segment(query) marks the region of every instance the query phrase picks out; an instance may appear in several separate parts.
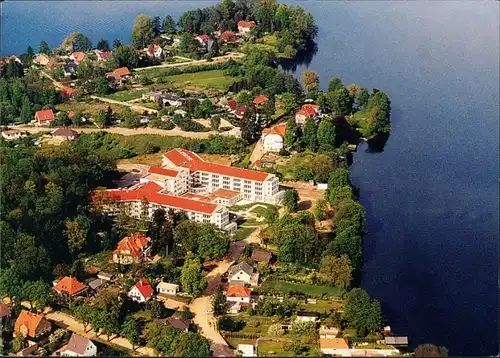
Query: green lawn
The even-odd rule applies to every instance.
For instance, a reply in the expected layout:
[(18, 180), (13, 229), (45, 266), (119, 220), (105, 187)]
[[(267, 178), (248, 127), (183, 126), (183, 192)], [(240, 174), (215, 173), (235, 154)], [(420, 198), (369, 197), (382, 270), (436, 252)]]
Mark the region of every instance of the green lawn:
[(122, 101), (127, 101), (139, 98), (143, 97), (141, 96), (149, 90), (143, 89), (145, 90), (129, 90), (119, 91), (106, 96), (105, 97), (113, 100)]
[[(278, 342), (274, 341), (259, 341), (257, 352), (258, 356), (273, 356), (282, 357), (286, 356), (290, 357), (297, 356), (294, 352), (289, 351), (286, 348), (290, 341), (280, 339)], [(304, 345), (310, 350), (306, 354), (304, 351), (303, 355), (308, 356), (317, 356), (321, 355), (318, 344), (310, 343)]]
[(213, 70), (211, 71), (205, 71), (193, 73), (186, 73), (178, 75), (168, 76), (167, 77), (168, 82), (183, 86), (187, 85), (191, 85), (209, 88), (213, 88), (223, 90), (227, 90), (231, 84), (235, 81), (235, 77), (225, 76), (224, 74), (224, 70)]
[(373, 125), (370, 120), (367, 112), (363, 111), (357, 111), (351, 116), (346, 116), (346, 121), (352, 126), (364, 137), (368, 137), (371, 135)]
[(270, 325), (275, 323), (280, 322), (278, 318), (259, 316), (250, 316), (245, 315), (237, 317), (241, 320), (245, 322), (245, 327), (237, 333), (245, 334), (266, 335)]
[(253, 203), (242, 205), (235, 205), (228, 207), (228, 210), (233, 211), (241, 211), (249, 209), (256, 205), (260, 205), (264, 206), (268, 208), (275, 206), (275, 205), (259, 202), (255, 203)]
[(301, 292), (313, 296), (321, 296), (324, 294), (340, 297), (344, 291), (338, 287), (324, 286), (313, 285), (297, 283), (293, 283), (277, 281), (271, 281), (264, 281), (263, 284), (264, 287), (271, 287), (281, 292), (286, 293), (292, 291)]
[(239, 226), (244, 227), (248, 227), (255, 226), (263, 224), (263, 222), (259, 222), (254, 219), (247, 219)]
[(146, 310), (142, 310), (137, 312), (132, 315), (135, 319), (141, 319), (145, 321), (145, 322), (149, 322), (152, 321), (152, 316), (151, 311)]
[(138, 105), (149, 108), (156, 110), (158, 110), (158, 104), (157, 104), (153, 102), (146, 102), (144, 103), (140, 102), (136, 104), (138, 104)]
[(300, 309), (308, 311), (314, 311), (319, 313), (323, 313), (328, 312), (333, 309), (338, 309), (342, 307), (342, 302), (338, 301), (321, 300), (317, 300), (316, 304), (307, 303), (309, 304), (301, 304), (299, 305), (299, 309)]
[(265, 217), (266, 211), (267, 213), (267, 208), (266, 208), (259, 206), (255, 208), (250, 211), (258, 216)]
[(95, 254), (89, 257), (87, 261), (85, 261), (85, 265), (88, 266), (94, 266), (98, 267), (102, 270), (105, 270), (108, 266), (108, 268), (112, 266), (113, 266), (113, 264), (109, 262), (111, 258), (112, 254), (112, 251), (104, 251)]
[(250, 236), (256, 229), (255, 227), (241, 227), (237, 229), (233, 237), (235, 241), (243, 240)]

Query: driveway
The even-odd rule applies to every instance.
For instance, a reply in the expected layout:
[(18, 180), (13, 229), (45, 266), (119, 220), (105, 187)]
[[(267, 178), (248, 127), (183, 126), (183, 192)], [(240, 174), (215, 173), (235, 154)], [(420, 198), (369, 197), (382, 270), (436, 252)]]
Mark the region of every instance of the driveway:
[[(90, 339), (96, 339), (95, 333), (91, 331), (87, 332), (84, 332), (83, 324), (78, 322), (70, 316), (61, 312), (57, 311), (56, 312), (48, 313), (46, 317), (54, 322), (58, 326), (66, 329), (86, 337)], [(109, 342), (132, 351), (132, 346), (128, 340), (122, 337), (116, 337)], [(156, 354), (154, 350), (150, 348), (146, 347), (140, 347), (136, 349), (136, 352), (144, 356), (155, 356)], [(108, 343), (106, 339), (101, 339), (100, 341), (105, 344)]]

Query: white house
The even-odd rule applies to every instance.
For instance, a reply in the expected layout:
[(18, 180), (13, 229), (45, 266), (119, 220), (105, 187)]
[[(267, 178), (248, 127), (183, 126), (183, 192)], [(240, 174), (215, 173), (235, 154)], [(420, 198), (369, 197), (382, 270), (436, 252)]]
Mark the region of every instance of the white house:
[(348, 343), (346, 338), (320, 338), (320, 348), (321, 352), (325, 355), (335, 355), (339, 356), (348, 357), (352, 356), (351, 350), (349, 348)]
[(257, 351), (256, 347), (252, 344), (238, 344), (237, 349), (238, 352), (242, 354), (240, 355), (243, 357), (257, 357)]
[(239, 263), (241, 264), (234, 265), (229, 268), (228, 276), (228, 280), (229, 284), (235, 286), (239, 286), (248, 285), (257, 286), (259, 277), (259, 273), (254, 271), (256, 270), (246, 262)]
[(229, 302), (250, 303), (251, 295), (251, 290), (240, 285), (236, 285), (238, 286), (229, 286), (226, 292), (227, 300)]
[(63, 349), (60, 354), (63, 356), (77, 357), (84, 356), (97, 356), (97, 348), (95, 344), (89, 339), (85, 337), (79, 335), (75, 333), (73, 333), (67, 345)]
[(24, 132), (13, 129), (6, 129), (8, 130), (3, 130), (1, 133), (2, 137), (8, 140), (18, 139), (24, 137), (26, 137), (26, 133)]
[(153, 293), (153, 289), (149, 283), (145, 278), (143, 278), (133, 286), (132, 287), (129, 291), (127, 295), (133, 300), (140, 303), (143, 303), (147, 301), (152, 297)]
[(242, 34), (248, 34), (251, 30), (252, 28), (256, 26), (255, 22), (253, 21), (239, 21), (238, 24), (238, 32)]
[(159, 45), (154, 44), (150, 44), (145, 50), (148, 57), (153, 58), (159, 59), (161, 58), (163, 54), (163, 50), (162, 49)]
[(298, 312), (297, 315), (296, 321), (307, 322), (316, 322), (318, 319), (318, 313), (314, 312), (300, 311), (302, 312)]
[(179, 285), (170, 283), (162, 282), (160, 282), (157, 286), (157, 292), (159, 293), (171, 295), (176, 295), (179, 290)]
[(261, 139), (264, 149), (271, 151), (280, 151), (284, 146), (284, 138), (286, 130), (286, 123), (281, 123), (271, 128), (265, 128), (262, 133)]

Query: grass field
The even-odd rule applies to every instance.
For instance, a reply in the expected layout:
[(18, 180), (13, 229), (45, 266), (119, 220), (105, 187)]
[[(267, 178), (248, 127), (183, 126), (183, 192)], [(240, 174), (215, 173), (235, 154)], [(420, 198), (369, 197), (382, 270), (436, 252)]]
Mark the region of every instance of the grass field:
[(97, 115), (98, 111), (106, 111), (109, 105), (112, 108), (113, 112), (120, 112), (124, 107), (120, 105), (101, 102), (80, 102), (72, 101), (70, 102), (66, 102), (58, 104), (55, 106), (57, 110), (69, 112), (72, 111), (77, 112), (79, 111), (83, 113), (89, 113), (93, 116)]
[(264, 203), (259, 202), (257, 203), (253, 203), (242, 205), (234, 205), (227, 208), (231, 211), (241, 211), (249, 209), (258, 204), (264, 206), (268, 208), (272, 207), (275, 205)]
[(177, 86), (182, 86), (191, 85), (208, 88), (212, 88), (222, 90), (227, 90), (231, 84), (235, 81), (235, 77), (225, 76), (223, 70), (213, 70), (211, 71), (206, 71), (194, 73), (186, 73), (178, 75), (167, 76), (167, 81)]
[(251, 210), (251, 212), (257, 215), (258, 216), (264, 217), (267, 211), (267, 208), (266, 208), (259, 206)]
[(293, 283), (277, 281), (271, 281), (264, 281), (263, 284), (264, 287), (271, 287), (279, 291), (284, 293), (292, 291), (301, 292), (313, 296), (321, 296), (325, 294), (338, 297), (341, 296), (344, 291), (337, 287), (325, 286), (311, 285), (307, 284)]
[(279, 318), (257, 316), (242, 315), (238, 317), (239, 320), (244, 322), (245, 324), (242, 330), (238, 331), (237, 333), (252, 335), (266, 335), (270, 325), (280, 322)]
[(249, 237), (256, 229), (255, 227), (241, 227), (237, 229), (233, 237), (235, 241), (243, 240)]
[(145, 90), (128, 90), (116, 92), (106, 96), (104, 97), (111, 99), (119, 101), (127, 101), (139, 98), (143, 97), (141, 96), (149, 90), (143, 89)]
[(357, 111), (351, 116), (346, 116), (346, 120), (351, 126), (355, 127), (358, 132), (364, 137), (368, 137), (373, 133), (371, 133), (373, 125), (371, 121), (367, 112), (363, 111)]
[(339, 301), (319, 300), (318, 299), (316, 304), (300, 304), (298, 308), (304, 310), (308, 311), (312, 311), (320, 313), (324, 313), (328, 312), (333, 309), (339, 309), (343, 307), (343, 302)]

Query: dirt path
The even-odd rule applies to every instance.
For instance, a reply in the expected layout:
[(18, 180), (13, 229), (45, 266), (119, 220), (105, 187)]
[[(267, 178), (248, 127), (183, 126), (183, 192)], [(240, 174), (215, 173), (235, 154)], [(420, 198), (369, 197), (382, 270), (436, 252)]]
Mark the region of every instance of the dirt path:
[(127, 106), (134, 110), (142, 113), (142, 112), (146, 111), (149, 113), (158, 113), (158, 110), (153, 109), (146, 107), (138, 105), (132, 103), (115, 100), (103, 97), (100, 97), (92, 95), (90, 96), (92, 99), (96, 99), (103, 102), (115, 104), (120, 105)]
[[(95, 333), (91, 331), (87, 332), (84, 332), (83, 325), (75, 320), (70, 316), (61, 312), (53, 312), (47, 314), (46, 317), (55, 322), (59, 326), (86, 337), (90, 339), (96, 339)], [(116, 337), (111, 340), (110, 343), (120, 346), (129, 350), (132, 350), (132, 346), (128, 340), (122, 337)], [(146, 347), (140, 347), (136, 349), (136, 352), (144, 356), (154, 356), (156, 355), (153, 349)], [(101, 340), (101, 342), (106, 343), (108, 340)]]
[[(137, 68), (133, 70), (137, 72), (151, 69), (176, 67), (189, 66), (198, 65), (207, 63), (206, 58), (202, 60), (195, 60), (188, 62), (174, 63), (170, 63), (152, 66)], [(208, 64), (213, 64), (227, 61), (232, 58), (241, 58), (245, 56), (244, 54), (240, 53), (229, 53), (223, 56), (213, 57), (212, 61)]]
[(221, 344), (227, 347), (227, 344), (216, 328), (216, 320), (212, 314), (208, 314), (207, 311), (211, 310), (211, 295), (220, 282), (220, 278), (228, 269), (234, 261), (219, 261), (216, 268), (206, 275), (209, 284), (204, 296), (197, 298), (190, 303), (189, 307), (194, 316), (193, 320), (200, 328), (200, 332), (202, 335), (216, 344)]
[[(74, 127), (73, 129), (80, 133), (91, 133), (104, 131), (106, 132), (128, 136), (143, 134), (152, 134), (166, 136), (178, 136), (199, 139), (207, 139), (211, 134), (215, 135), (218, 133), (214, 131), (204, 132), (188, 132), (175, 128), (171, 130), (164, 130), (156, 128), (143, 128), (131, 129), (118, 127), (104, 128), (101, 129), (97, 128), (84, 128)], [(50, 132), (54, 129), (53, 128), (43, 127), (16, 126), (12, 128), (31, 133)]]
[(51, 80), (55, 87), (60, 88), (64, 88), (64, 84), (63, 86), (60, 82), (57, 81), (52, 77), (44, 71), (41, 71), (42, 74), (46, 77)]
[(266, 151), (264, 148), (261, 140), (258, 140), (250, 156), (249, 160), (252, 164), (261, 159), (266, 152)]

